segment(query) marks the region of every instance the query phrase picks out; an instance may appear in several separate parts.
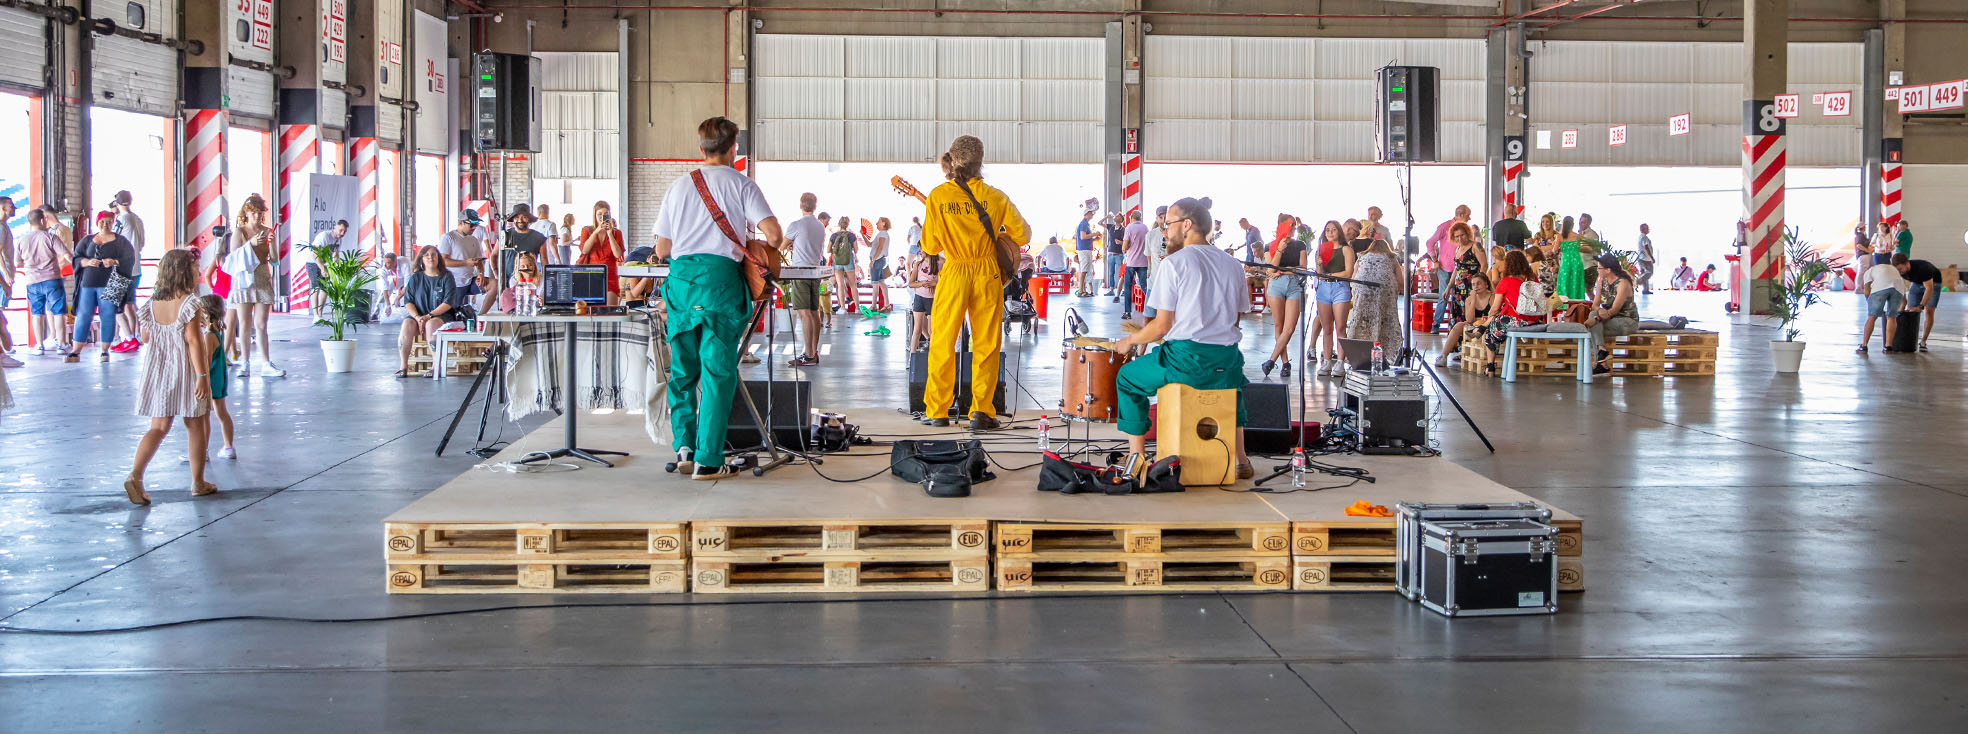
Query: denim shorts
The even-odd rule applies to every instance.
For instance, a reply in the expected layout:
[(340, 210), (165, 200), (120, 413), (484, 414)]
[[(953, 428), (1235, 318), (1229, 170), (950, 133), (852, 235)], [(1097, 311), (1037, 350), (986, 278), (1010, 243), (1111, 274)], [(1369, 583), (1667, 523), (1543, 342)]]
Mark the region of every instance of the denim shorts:
[(1327, 281), (1320, 281), (1315, 288), (1315, 302), (1321, 304), (1333, 304), (1352, 303), (1351, 284), (1345, 282)]
[(1928, 283), (1912, 283), (1906, 295), (1906, 305), (1910, 308), (1924, 308), (1924, 302), (1927, 291)]
[(1868, 316), (1894, 318), (1905, 306), (1905, 297), (1898, 289), (1885, 289), (1869, 293), (1867, 312)]
[(1299, 276), (1280, 274), (1271, 278), (1265, 289), (1266, 300), (1277, 299), (1290, 300), (1294, 299), (1303, 300), (1304, 296), (1303, 283)]
[(64, 315), (66, 311), (66, 294), (63, 281), (58, 279), (29, 284), (26, 289), (29, 312), (33, 315)]

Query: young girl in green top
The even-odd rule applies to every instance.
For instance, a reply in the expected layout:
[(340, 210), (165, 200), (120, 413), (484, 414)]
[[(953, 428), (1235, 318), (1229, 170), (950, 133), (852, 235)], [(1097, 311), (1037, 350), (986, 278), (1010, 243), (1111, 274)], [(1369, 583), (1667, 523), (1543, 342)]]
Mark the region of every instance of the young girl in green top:
[(225, 401), (228, 391), (228, 361), (223, 347), (222, 326), (224, 322), (225, 306), (223, 299), (216, 295), (205, 295), (196, 298), (195, 305), (204, 317), (211, 338), (208, 343), (213, 345), (210, 363), (210, 386), (212, 409), (205, 418), (215, 414), (219, 420), (223, 441), (220, 457), (229, 460), (236, 460), (236, 452), (233, 446), (234, 434), (234, 425)]

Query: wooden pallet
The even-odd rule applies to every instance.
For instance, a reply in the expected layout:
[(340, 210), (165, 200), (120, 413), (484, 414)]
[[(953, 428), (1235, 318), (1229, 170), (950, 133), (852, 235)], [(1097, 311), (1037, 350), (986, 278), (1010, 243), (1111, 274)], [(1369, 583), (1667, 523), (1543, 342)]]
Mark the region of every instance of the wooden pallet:
[[(447, 361), (449, 365), (446, 375), (460, 377), (477, 375), (488, 360), (487, 353), (496, 345), (482, 342), (449, 342), (447, 347), (451, 355)], [(413, 377), (428, 377), (435, 361), (430, 345), (425, 341), (418, 341), (412, 345), (408, 362), (411, 368), (406, 374)]]
[(1227, 590), (1284, 590), (1290, 587), (1290, 556), (1277, 555), (1224, 556), (1212, 554), (1160, 554), (1131, 556), (1116, 560), (1111, 554), (1059, 555), (1020, 557), (1000, 556), (997, 560), (997, 589), (1005, 591), (1200, 591)]
[(1298, 556), (1380, 556), (1391, 557), (1396, 554), (1395, 537), (1395, 522), (1393, 518), (1360, 518), (1356, 520), (1317, 522), (1293, 522), (1292, 527), (1292, 552)]
[(1289, 555), (1290, 524), (1283, 522), (1236, 524), (1091, 524), (1000, 522), (995, 525), (997, 557), (1047, 557), (1062, 553), (1080, 556), (1103, 553), (1118, 557), (1152, 554)]
[(1609, 340), (1610, 345), (1630, 347), (1657, 346), (1667, 346), (1688, 348), (1697, 347), (1716, 347), (1719, 343), (1719, 337), (1716, 332), (1697, 330), (1675, 330), (1671, 331), (1644, 331), (1628, 335), (1613, 337)]
[(1561, 555), (1558, 559), (1558, 587), (1561, 592), (1576, 592), (1585, 590), (1583, 561), (1581, 557), (1565, 556)]
[(1464, 371), (1473, 372), (1483, 372), (1487, 368), (1498, 363), (1494, 355), (1482, 342), (1480, 338), (1473, 338), (1465, 331), (1465, 337), (1460, 346), (1460, 366)]
[(1583, 549), (1582, 520), (1555, 520), (1551, 523), (1558, 531), (1556, 538), (1558, 555), (1576, 557), (1582, 555)]
[(749, 561), (696, 557), (691, 560), (693, 591), (700, 593), (759, 593), (965, 591), (986, 591), (991, 586), (991, 565), (988, 556), (977, 555), (961, 559), (940, 561), (849, 559), (790, 561)]
[(1688, 376), (1712, 376), (1717, 373), (1714, 360), (1686, 362), (1630, 361), (1609, 358), (1607, 365), (1613, 376), (1624, 377), (1665, 377)]
[(1325, 592), (1378, 592), (1395, 591), (1394, 558), (1390, 556), (1310, 556), (1300, 555), (1293, 558), (1292, 588), (1296, 591)]
[(1706, 361), (1711, 363), (1715, 360), (1717, 348), (1712, 346), (1690, 347), (1668, 346), (1645, 346), (1641, 347), (1614, 345), (1609, 345), (1608, 351), (1611, 359), (1619, 361), (1636, 362), (1689, 362)]
[(679, 593), (686, 591), (688, 575), (685, 561), (618, 558), (572, 561), (549, 559), (525, 562), (455, 562), (422, 564), (392, 563), (387, 566), (387, 591), (394, 594), (545, 593)]
[(448, 523), (444, 524), (385, 524), (385, 559), (392, 564), (498, 561), (512, 562), (613, 560), (628, 559), (637, 562), (684, 559), (689, 541), (688, 525), (679, 523), (553, 525), (533, 523)]
[(704, 520), (691, 522), (691, 555), (723, 558), (730, 560), (759, 561), (796, 558), (882, 560), (886, 561), (947, 560), (958, 557), (984, 556), (990, 552), (989, 537), (990, 521), (980, 519), (934, 522), (885, 522), (817, 521), (801, 524), (779, 522)]

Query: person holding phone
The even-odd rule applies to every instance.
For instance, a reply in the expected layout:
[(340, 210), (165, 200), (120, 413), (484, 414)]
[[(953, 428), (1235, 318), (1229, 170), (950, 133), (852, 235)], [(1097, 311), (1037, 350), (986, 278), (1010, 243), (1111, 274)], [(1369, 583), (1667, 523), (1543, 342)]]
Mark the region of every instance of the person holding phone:
[(593, 207), (593, 225), (581, 228), (579, 254), (575, 264), (584, 265), (602, 265), (606, 267), (607, 275), (606, 280), (609, 305), (615, 305), (619, 299), (619, 288), (617, 278), (617, 266), (622, 260), (625, 252), (623, 235), (611, 214), (611, 207), (606, 201), (597, 201)]

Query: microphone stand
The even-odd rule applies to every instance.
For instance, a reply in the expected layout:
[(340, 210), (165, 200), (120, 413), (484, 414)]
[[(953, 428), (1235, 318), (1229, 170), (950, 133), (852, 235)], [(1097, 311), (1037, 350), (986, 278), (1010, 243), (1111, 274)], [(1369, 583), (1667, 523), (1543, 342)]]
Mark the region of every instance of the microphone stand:
[[(1302, 453), (1305, 448), (1305, 441), (1302, 427), (1306, 422), (1309, 399), (1305, 391), (1310, 370), (1309, 354), (1312, 347), (1310, 340), (1310, 322), (1312, 309), (1301, 308), (1300, 322), (1298, 331), (1300, 364), (1301, 368), (1296, 378), (1299, 396), (1298, 419), (1294, 424), (1288, 427), (1293, 433), (1298, 450)], [(1334, 282), (1341, 282), (1379, 287), (1384, 284), (1374, 282), (1335, 276), (1307, 269), (1273, 265), (1261, 261), (1246, 265), (1276, 272), (1278, 277), (1296, 277), (1301, 279), (1301, 288), (1309, 294), (1313, 291), (1312, 284), (1313, 279)], [(1293, 467), (1287, 462), (1274, 468), (1272, 472), (1254, 481), (1254, 486), (1260, 486), (1271, 480), (1290, 473)], [(1312, 470), (1338, 475), (1335, 471), (1324, 467), (1309, 466)]]
[[(1418, 366), (1432, 379), (1441, 395), (1447, 399), (1491, 453), (1495, 453), (1494, 446), (1424, 356), (1415, 349), (1412, 341), (1413, 273), (1403, 276), (1402, 320), (1400, 325), (1404, 346), (1393, 363), (1408, 367)], [(1413, 236), (1414, 218), (1412, 203), (1412, 161), (1404, 161), (1400, 189), (1406, 217), (1406, 227), (1401, 248), (1403, 271), (1407, 270), (1410, 259), (1417, 254), (1414, 249), (1417, 244)], [(1438, 301), (1438, 307), (1446, 307), (1446, 301)]]

